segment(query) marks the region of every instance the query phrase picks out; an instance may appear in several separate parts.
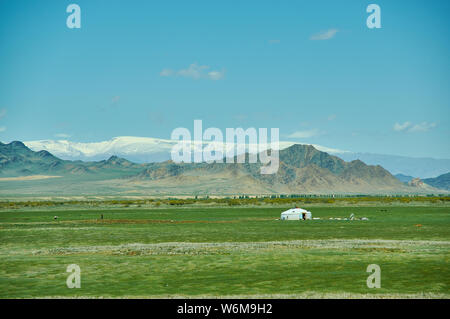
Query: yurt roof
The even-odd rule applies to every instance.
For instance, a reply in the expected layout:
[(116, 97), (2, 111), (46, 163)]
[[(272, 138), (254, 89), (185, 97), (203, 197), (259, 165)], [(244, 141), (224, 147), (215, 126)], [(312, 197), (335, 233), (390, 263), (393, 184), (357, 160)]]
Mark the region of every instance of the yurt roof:
[(304, 213), (308, 213), (308, 211), (304, 209), (300, 208), (294, 208), (287, 210), (281, 213), (284, 214), (293, 214)]

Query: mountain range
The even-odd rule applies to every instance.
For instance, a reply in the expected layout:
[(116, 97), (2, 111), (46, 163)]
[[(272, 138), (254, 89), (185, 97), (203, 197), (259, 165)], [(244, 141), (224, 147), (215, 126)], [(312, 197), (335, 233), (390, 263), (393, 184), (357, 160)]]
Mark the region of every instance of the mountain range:
[[(75, 160), (94, 161), (105, 160), (114, 155), (125, 158), (137, 163), (161, 162), (171, 159), (170, 152), (172, 148), (178, 141), (172, 140), (144, 137), (122, 136), (108, 140), (99, 142), (76, 142), (65, 140), (45, 140), (25, 141), (24, 144), (34, 151), (38, 151), (45, 150), (62, 159), (69, 160)], [(401, 174), (423, 178), (430, 178), (439, 176), (450, 171), (450, 159), (418, 158), (392, 155), (365, 153), (358, 153), (346, 151), (314, 144), (310, 144), (318, 150), (337, 156), (346, 161), (350, 161), (358, 159), (370, 165), (380, 165), (386, 169), (392, 174)], [(294, 142), (280, 141), (280, 149), (284, 149), (295, 144)], [(205, 146), (209, 142), (204, 142)]]
[[(24, 144), (31, 149), (35, 151), (46, 150), (63, 159), (72, 160), (85, 160), (89, 161), (106, 159), (113, 155), (123, 157), (135, 162), (140, 163), (156, 162), (169, 160), (172, 157), (170, 153), (173, 146), (177, 144), (178, 140), (171, 140), (147, 137), (121, 136), (106, 141), (96, 142), (74, 142), (66, 140), (47, 140), (25, 141)], [(311, 144), (319, 150), (330, 153), (337, 153), (335, 152), (346, 153), (344, 151), (319, 145)], [(283, 149), (296, 144), (293, 142), (285, 142), (281, 141), (279, 147)], [(203, 141), (201, 145), (206, 146), (212, 142)], [(264, 144), (260, 151), (268, 148)]]
[[(209, 195), (264, 194), (310, 194), (351, 193), (355, 194), (416, 193), (438, 193), (442, 191), (422, 183), (420, 187), (404, 184), (379, 165), (367, 165), (359, 160), (347, 162), (338, 157), (318, 150), (312, 145), (295, 144), (279, 151), (280, 163), (278, 173), (270, 175), (260, 175), (261, 163), (193, 163), (175, 163), (171, 160), (151, 163), (135, 163), (114, 155), (106, 160), (85, 162), (60, 159), (46, 150), (34, 151), (21, 142), (16, 141), (8, 144), (0, 143), (0, 193), (4, 196), (15, 194), (38, 195), (55, 194), (64, 195), (133, 195), (192, 195), (205, 194)], [(44, 179), (28, 180), (23, 177), (36, 175), (48, 177)]]
[(361, 160), (370, 165), (380, 165), (382, 166), (393, 174), (400, 174), (408, 176), (418, 177), (423, 179), (435, 177), (450, 172), (450, 159), (441, 159), (422, 157), (410, 157), (394, 155), (376, 154), (369, 153), (337, 152), (333, 154), (347, 161), (358, 159)]
[(432, 178), (424, 179), (423, 182), (433, 187), (441, 189), (450, 190), (450, 172), (439, 176), (435, 178)]

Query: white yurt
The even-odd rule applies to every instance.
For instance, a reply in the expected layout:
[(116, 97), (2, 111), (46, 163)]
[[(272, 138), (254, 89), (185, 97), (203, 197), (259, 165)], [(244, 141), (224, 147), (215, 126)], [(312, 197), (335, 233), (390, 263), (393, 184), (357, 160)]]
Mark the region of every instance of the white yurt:
[(303, 220), (312, 219), (312, 216), (311, 212), (301, 208), (296, 207), (288, 210), (281, 213), (281, 220)]

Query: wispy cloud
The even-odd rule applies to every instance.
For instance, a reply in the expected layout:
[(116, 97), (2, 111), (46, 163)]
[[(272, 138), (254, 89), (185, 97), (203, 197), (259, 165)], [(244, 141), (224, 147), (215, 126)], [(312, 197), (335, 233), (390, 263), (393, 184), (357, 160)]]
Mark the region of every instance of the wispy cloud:
[(404, 122), (403, 124), (395, 123), (393, 127), (394, 130), (397, 131), (403, 131), (411, 127), (412, 123), (408, 122)]
[(435, 123), (421, 122), (423, 123), (417, 124), (413, 126), (408, 130), (411, 132), (424, 132), (436, 127), (438, 125)]
[(2, 118), (6, 116), (7, 110), (5, 108), (1, 108), (3, 109), (0, 109), (0, 118)]
[(402, 132), (425, 132), (437, 126), (437, 124), (433, 122), (431, 123), (427, 122), (423, 122), (418, 124), (414, 124), (408, 121), (405, 122), (400, 124), (401, 123), (395, 123), (393, 127), (394, 132), (395, 131)]
[(293, 132), (293, 133), (287, 136), (289, 138), (309, 138), (317, 136), (322, 135), (322, 133), (320, 130), (316, 129), (312, 129), (310, 130), (306, 130)]
[(214, 80), (219, 80), (224, 77), (224, 72), (218, 71), (211, 71), (210, 73), (209, 71), (207, 75), (209, 79)]
[(203, 65), (198, 65), (194, 63), (190, 65), (187, 69), (182, 69), (178, 71), (178, 75), (184, 77), (196, 79), (199, 79), (206, 74), (206, 73), (209, 68), (209, 66)]
[(0, 132), (2, 132), (6, 131), (7, 128), (4, 126), (0, 126)]
[(60, 138), (67, 138), (71, 137), (71, 135), (64, 133), (59, 133), (55, 134), (55, 137)]
[(164, 69), (160, 72), (160, 76), (167, 77), (174, 75), (175, 72), (173, 70), (169, 69)]
[(338, 30), (336, 29), (328, 29), (330, 30), (323, 31), (319, 33), (315, 34), (310, 37), (310, 40), (328, 40), (332, 38), (337, 34)]
[(193, 63), (187, 68), (176, 71), (171, 69), (164, 69), (160, 72), (160, 76), (166, 77), (177, 76), (194, 79), (200, 79), (219, 80), (223, 78), (225, 74), (224, 70), (221, 71), (217, 70), (211, 70), (211, 67), (206, 65), (198, 65), (197, 63)]

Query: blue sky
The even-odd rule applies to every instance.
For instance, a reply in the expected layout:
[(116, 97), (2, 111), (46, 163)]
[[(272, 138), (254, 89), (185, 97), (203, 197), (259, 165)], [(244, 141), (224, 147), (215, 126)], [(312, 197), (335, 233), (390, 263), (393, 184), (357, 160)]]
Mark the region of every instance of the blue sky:
[[(202, 119), (204, 128), (209, 127), (280, 127), (280, 139), (317, 144), (350, 151), (444, 158), (450, 158), (449, 138), (450, 68), (450, 21), (446, 15), (450, 8), (449, 1), (128, 1), (17, 1), (0, 1), (0, 140), (5, 143), (14, 140), (66, 139), (83, 142), (102, 141), (117, 136), (140, 136), (168, 138), (175, 127), (186, 127), (193, 130), (193, 119)], [(68, 29), (66, 8), (71, 2), (81, 6), (81, 29)], [(381, 6), (381, 29), (368, 29), (366, 8), (371, 2)]]

